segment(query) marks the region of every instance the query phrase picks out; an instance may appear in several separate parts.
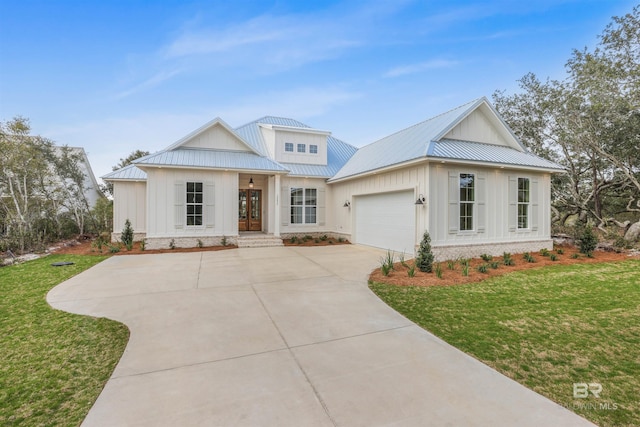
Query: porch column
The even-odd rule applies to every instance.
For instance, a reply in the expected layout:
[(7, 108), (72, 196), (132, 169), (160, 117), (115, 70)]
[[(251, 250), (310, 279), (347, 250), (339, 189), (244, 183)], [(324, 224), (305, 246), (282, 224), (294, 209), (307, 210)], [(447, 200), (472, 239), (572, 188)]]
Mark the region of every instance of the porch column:
[(274, 228), (274, 237), (280, 237), (281, 212), (281, 200), (280, 175), (276, 173), (274, 182), (275, 200), (275, 204), (274, 221), (275, 219)]

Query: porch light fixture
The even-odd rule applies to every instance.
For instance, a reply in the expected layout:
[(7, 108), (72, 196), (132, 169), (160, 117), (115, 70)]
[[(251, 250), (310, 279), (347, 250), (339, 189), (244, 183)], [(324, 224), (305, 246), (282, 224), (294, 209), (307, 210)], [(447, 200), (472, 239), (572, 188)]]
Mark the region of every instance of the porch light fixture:
[(250, 177), (249, 184), (249, 188), (253, 188), (254, 186), (254, 182), (252, 177)]
[(424, 204), (426, 200), (422, 193), (420, 194), (415, 203), (415, 205), (424, 205)]
[(348, 208), (350, 207), (350, 202), (349, 200), (345, 200), (343, 207)]

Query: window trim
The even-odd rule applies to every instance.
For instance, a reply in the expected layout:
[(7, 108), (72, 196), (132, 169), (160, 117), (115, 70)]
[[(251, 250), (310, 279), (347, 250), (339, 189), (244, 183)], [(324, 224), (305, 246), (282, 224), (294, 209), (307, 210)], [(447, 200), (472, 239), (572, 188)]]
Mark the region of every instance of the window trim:
[[(516, 207), (516, 230), (531, 230), (531, 182), (530, 178), (526, 177), (517, 177), (517, 192)], [(526, 197), (526, 201), (521, 201), (521, 191), (525, 191)], [(523, 227), (521, 225), (521, 217), (523, 217), (527, 224)], [(526, 189), (521, 190), (521, 182), (526, 182)], [(521, 207), (525, 207), (525, 214), (521, 216)]]
[[(299, 226), (302, 225), (318, 225), (319, 208), (318, 203), (319, 192), (317, 188), (305, 187), (291, 187), (289, 197), (290, 204), (289, 207), (289, 214), (290, 224)], [(301, 191), (302, 200), (302, 204), (294, 204), (293, 196), (295, 191)], [(314, 191), (316, 195), (312, 196), (315, 200), (315, 204), (309, 204), (308, 202), (307, 191)], [(315, 222), (308, 222), (308, 218), (307, 209), (313, 209)], [(302, 222), (296, 222), (295, 219), (294, 210), (299, 210), (301, 211), (300, 215)]]
[[(466, 172), (462, 172), (458, 174), (459, 185), (458, 183), (458, 231), (461, 233), (472, 233), (476, 231), (477, 221), (476, 207), (477, 201), (476, 193), (477, 189), (477, 178), (475, 173)], [(472, 177), (472, 186), (469, 188), (462, 186), (462, 182), (463, 176)], [(463, 200), (461, 190), (464, 188), (471, 191), (472, 200)], [(462, 210), (463, 205), (470, 205), (471, 211), (469, 215), (463, 217)], [(471, 227), (467, 228), (462, 226), (467, 222), (471, 222)], [(464, 223), (463, 218), (468, 218)]]
[(299, 153), (306, 153), (306, 144), (304, 144), (298, 143), (296, 152)]
[[(185, 226), (191, 228), (201, 228), (205, 226), (204, 221), (204, 182), (200, 181), (187, 181), (185, 187)], [(189, 196), (191, 193), (193, 196), (200, 195), (200, 202), (195, 201), (189, 201)], [(189, 214), (189, 207), (194, 206), (194, 213)], [(190, 184), (193, 185), (193, 191), (189, 191)], [(199, 216), (200, 224), (196, 224), (196, 220)], [(191, 225), (189, 219), (193, 217), (193, 222)], [(198, 205), (200, 213), (198, 215), (197, 210)], [(197, 188), (198, 183), (200, 187), (199, 192)]]
[[(294, 151), (294, 143), (290, 142), (285, 142), (284, 149), (285, 152), (289, 152), (293, 153)], [(290, 148), (290, 149), (287, 148), (291, 147)]]

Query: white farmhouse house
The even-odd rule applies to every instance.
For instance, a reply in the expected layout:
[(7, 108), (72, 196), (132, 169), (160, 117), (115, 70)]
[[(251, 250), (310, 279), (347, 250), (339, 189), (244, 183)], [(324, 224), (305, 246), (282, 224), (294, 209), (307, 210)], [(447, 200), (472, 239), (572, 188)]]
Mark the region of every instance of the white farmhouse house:
[(413, 254), (425, 230), (429, 231), (437, 259), (538, 250), (552, 247), (550, 235), (550, 174), (561, 172), (561, 167), (527, 152), (485, 97), (480, 98), (358, 149), (332, 136), (329, 131), (312, 128), (293, 119), (265, 117), (234, 129), (220, 119), (215, 119), (163, 150), (139, 159), (133, 164), (102, 177), (114, 184), (114, 240), (118, 237), (126, 219), (130, 220), (138, 238), (146, 238), (148, 248), (167, 248), (172, 240), (176, 246), (196, 246), (198, 239), (206, 245), (221, 244), (222, 238), (231, 243), (267, 236), (265, 242), (281, 243), (280, 238), (303, 234), (340, 236), (356, 243)]

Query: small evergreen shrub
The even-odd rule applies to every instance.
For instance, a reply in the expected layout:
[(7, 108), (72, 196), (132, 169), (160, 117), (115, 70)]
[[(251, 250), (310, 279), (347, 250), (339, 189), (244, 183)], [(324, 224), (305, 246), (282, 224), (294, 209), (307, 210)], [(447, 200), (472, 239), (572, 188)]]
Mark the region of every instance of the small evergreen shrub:
[(197, 247), (199, 248), (203, 248), (203, 246), (204, 246), (202, 241), (201, 239), (197, 239)]
[(146, 240), (144, 237), (140, 242), (140, 249), (141, 251), (145, 251), (146, 249)]
[(498, 269), (499, 265), (500, 264), (496, 261), (491, 261), (489, 264), (489, 266), (493, 269)]
[(560, 255), (564, 254), (564, 250), (562, 248), (558, 248), (556, 251), (556, 253)]
[(546, 257), (548, 257), (550, 254), (549, 250), (545, 248), (544, 248), (540, 250), (540, 255)]
[(415, 262), (416, 265), (420, 271), (429, 273), (432, 272), (433, 267), (434, 255), (431, 248), (431, 240), (428, 231), (425, 231), (421, 242)]
[(339, 237), (338, 240), (339, 243), (341, 243), (345, 242), (345, 239), (343, 237)]
[(448, 260), (447, 263), (447, 268), (450, 270), (454, 270), (456, 262), (453, 260)]
[(477, 270), (482, 273), (488, 273), (489, 267), (490, 266), (486, 263), (482, 263), (484, 264), (478, 265)]
[(120, 247), (117, 245), (109, 245), (109, 252), (112, 253), (116, 253), (120, 252)]
[(296, 243), (298, 239), (297, 238), (296, 236), (292, 236), (290, 239), (290, 243), (292, 243), (292, 244)]
[(325, 241), (329, 238), (328, 237), (325, 233), (325, 235), (322, 235), (320, 238), (321, 241)]
[(314, 243), (318, 244), (318, 242), (319, 244), (321, 240), (320, 239), (320, 238), (315, 238), (314, 241)]
[(551, 261), (557, 261), (558, 258), (556, 254), (550, 254), (550, 256), (549, 256)]
[(176, 248), (175, 241), (176, 240), (172, 239), (171, 240), (169, 243), (169, 248), (173, 250), (174, 249)]
[(585, 227), (581, 234), (580, 233), (579, 244), (580, 252), (588, 256), (591, 256), (593, 252), (596, 248), (598, 243), (598, 239), (594, 232), (592, 228), (588, 226), (589, 227)]
[(223, 235), (222, 240), (221, 238), (221, 242), (222, 246), (226, 247), (229, 244), (227, 239), (226, 236)]
[(536, 262), (534, 257), (528, 252), (525, 252), (523, 255), (523, 259), (528, 262), (531, 263), (532, 263)]
[(123, 230), (121, 234), (121, 240), (122, 242), (129, 251), (131, 250), (133, 246), (134, 232), (129, 219), (126, 219), (125, 224)]
[(572, 259), (577, 259), (581, 256), (577, 253), (573, 253), (571, 256)]

